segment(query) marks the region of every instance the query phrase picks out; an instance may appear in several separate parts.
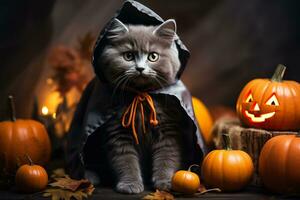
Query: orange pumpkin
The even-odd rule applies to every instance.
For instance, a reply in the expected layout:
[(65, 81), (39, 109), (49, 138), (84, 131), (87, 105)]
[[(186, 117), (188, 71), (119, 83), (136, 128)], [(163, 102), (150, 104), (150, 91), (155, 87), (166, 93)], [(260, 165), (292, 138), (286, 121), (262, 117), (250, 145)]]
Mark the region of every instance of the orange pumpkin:
[(254, 79), (245, 86), (241, 92), (236, 105), (237, 113), (241, 121), (246, 125), (250, 127), (260, 128), (270, 130), (300, 130), (300, 108), (299, 104), (300, 100), (300, 84), (294, 81), (283, 81), (282, 79), (286, 68), (282, 65), (278, 65), (272, 79)]
[(254, 169), (252, 160), (250, 156), (246, 152), (239, 150), (232, 150), (230, 146), (229, 138), (230, 137), (226, 136), (227, 144), (228, 146), (226, 150), (214, 150), (209, 153), (204, 159), (202, 165), (202, 169), (201, 171), (203, 179), (206, 185), (212, 187), (216, 187), (224, 191), (236, 191), (241, 189), (247, 185), (251, 179), (253, 174)]
[(38, 165), (34, 165), (30, 159), (30, 163), (29, 165), (27, 164), (23, 165), (17, 170), (15, 179), (16, 185), (19, 191), (27, 193), (32, 193), (37, 192), (42, 190), (47, 187), (48, 181), (48, 175), (45, 169), (42, 167)]
[(188, 194), (193, 194), (197, 192), (200, 187), (200, 180), (197, 174), (192, 172), (191, 171), (191, 167), (197, 165), (191, 165), (188, 170), (189, 171), (183, 170), (178, 171), (173, 175), (172, 180), (172, 190), (176, 191), (177, 192)]
[(274, 192), (279, 193), (300, 192), (300, 170), (299, 172), (300, 164), (300, 132), (297, 136), (293, 135), (282, 135), (274, 137), (267, 141), (263, 147), (260, 154), (259, 161), (259, 174), (265, 186), (270, 190)]
[(209, 111), (206, 107), (200, 100), (195, 97), (192, 97), (192, 102), (194, 110), (195, 116), (196, 118), (204, 140), (207, 145), (212, 145), (213, 139), (213, 134), (212, 136), (211, 131), (213, 124), (213, 120), (211, 115)]
[(32, 158), (33, 162), (43, 165), (48, 161), (50, 157), (50, 153), (51, 149), (50, 142), (47, 132), (44, 126), (40, 123), (36, 121), (32, 120), (16, 120), (14, 112), (13, 99), (11, 96), (10, 99), (12, 111), (12, 120), (8, 121), (0, 122), (0, 162), (4, 163), (4, 167), (5, 171), (10, 172), (15, 172), (18, 165), (23, 164), (28, 162), (24, 158), (25, 153)]

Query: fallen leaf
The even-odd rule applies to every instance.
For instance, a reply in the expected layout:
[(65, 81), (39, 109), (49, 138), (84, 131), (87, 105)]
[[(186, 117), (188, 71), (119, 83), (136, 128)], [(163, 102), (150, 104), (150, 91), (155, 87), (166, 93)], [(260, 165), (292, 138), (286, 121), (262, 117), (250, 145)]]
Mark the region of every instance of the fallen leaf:
[(52, 188), (50, 189), (46, 189), (44, 192), (43, 196), (46, 197), (51, 197), (52, 200), (70, 200), (72, 197), (76, 199), (77, 200), (83, 200), (81, 199), (89, 197), (88, 196), (86, 193), (81, 190), (75, 192), (68, 190), (63, 190), (59, 188)]
[(91, 184), (92, 186), (91, 182), (86, 179), (76, 180), (69, 178), (71, 177), (66, 176), (62, 178), (55, 178), (55, 182), (48, 184), (53, 187), (58, 187), (62, 189), (67, 189), (72, 191), (76, 191), (76, 190), (84, 188), (88, 188)]
[(71, 178), (61, 170), (56, 170), (52, 175), (52, 177), (60, 176), (64, 176), (65, 177), (54, 178), (55, 181), (49, 184), (49, 188), (44, 191), (43, 196), (46, 197), (51, 197), (52, 200), (68, 200), (72, 199), (81, 200), (88, 197), (89, 196), (91, 196), (95, 188), (94, 187), (91, 183), (91, 182), (86, 179), (76, 180)]
[(161, 191), (157, 190), (155, 191), (157, 192), (151, 193), (143, 197), (143, 200), (173, 200), (175, 199), (173, 195), (165, 191)]
[(79, 38), (78, 39), (79, 46), (78, 50), (82, 57), (83, 58), (87, 60), (90, 60), (92, 56), (93, 48), (94, 42), (95, 44), (96, 39), (95, 35), (91, 32), (87, 32), (83, 37)]

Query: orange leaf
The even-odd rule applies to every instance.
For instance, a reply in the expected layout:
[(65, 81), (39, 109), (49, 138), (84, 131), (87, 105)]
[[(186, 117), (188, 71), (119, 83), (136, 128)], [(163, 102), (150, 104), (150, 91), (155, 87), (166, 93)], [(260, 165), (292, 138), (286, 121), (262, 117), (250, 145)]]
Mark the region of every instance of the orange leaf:
[(175, 199), (173, 195), (165, 191), (161, 191), (157, 190), (155, 191), (157, 192), (151, 193), (143, 197), (143, 200), (173, 200)]
[[(88, 198), (88, 196), (91, 196), (95, 188), (94, 187), (91, 183), (91, 182), (86, 179), (76, 180), (72, 179), (60, 169), (59, 170), (55, 170), (52, 177), (54, 177), (55, 182), (49, 184), (50, 188), (46, 189), (43, 194), (43, 196), (48, 197), (52, 196), (51, 197), (52, 200), (68, 200), (72, 199), (81, 200), (85, 198)], [(63, 176), (64, 177), (59, 177), (59, 176)]]
[(93, 184), (86, 179), (76, 180), (72, 179), (67, 176), (63, 178), (55, 178), (56, 182), (50, 183), (49, 185), (53, 187), (58, 187), (63, 189), (67, 189), (73, 191), (75, 191), (79, 189), (83, 189), (87, 188), (91, 185)]
[(65, 190), (58, 188), (55, 188), (51, 189), (46, 189), (43, 194), (44, 197), (51, 197), (52, 200), (71, 200), (72, 198), (72, 197), (77, 200), (81, 200), (85, 198), (88, 198), (88, 195), (84, 192), (80, 190), (75, 192), (69, 190)]

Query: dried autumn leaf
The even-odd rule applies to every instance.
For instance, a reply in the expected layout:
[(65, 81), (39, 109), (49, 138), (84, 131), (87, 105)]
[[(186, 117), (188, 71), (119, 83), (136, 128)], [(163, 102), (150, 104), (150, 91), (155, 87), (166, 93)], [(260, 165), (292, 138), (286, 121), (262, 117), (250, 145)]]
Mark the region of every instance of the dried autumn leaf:
[(84, 198), (88, 198), (86, 197), (91, 196), (95, 188), (94, 187), (91, 183), (91, 182), (86, 179), (76, 180), (72, 179), (60, 169), (56, 170), (55, 169), (53, 176), (63, 176), (65, 177), (54, 178), (55, 182), (49, 184), (50, 188), (46, 189), (44, 192), (43, 196), (46, 197), (50, 197), (51, 195), (52, 200), (69, 200), (73, 197), (77, 200), (81, 200)]
[(53, 187), (58, 187), (62, 189), (66, 189), (68, 190), (75, 191), (79, 189), (83, 189), (88, 188), (91, 184), (92, 186), (91, 182), (86, 179), (76, 180), (69, 178), (71, 177), (65, 176), (67, 177), (59, 178), (55, 178), (56, 182), (50, 183), (49, 185)]
[(61, 45), (57, 45), (49, 51), (48, 58), (48, 62), (51, 67), (59, 72), (63, 72), (74, 71), (74, 69), (78, 68), (80, 65), (82, 61), (80, 55), (76, 49), (68, 47)]
[(92, 56), (93, 49), (93, 45), (94, 45), (96, 39), (95, 35), (91, 32), (87, 32), (83, 37), (79, 38), (78, 37), (79, 46), (78, 50), (81, 55), (82, 58), (88, 60), (90, 60)]
[(50, 189), (46, 189), (44, 192), (43, 196), (46, 197), (51, 197), (52, 200), (70, 200), (72, 197), (76, 199), (77, 200), (81, 200), (88, 197), (88, 194), (87, 194), (81, 190), (73, 192), (74, 191), (59, 189), (61, 188), (52, 188)]
[(173, 195), (167, 192), (163, 191), (156, 190), (156, 192), (152, 193), (149, 194), (144, 197), (143, 196), (143, 200), (173, 200), (175, 199)]
[(88, 196), (91, 196), (92, 194), (95, 189), (95, 188), (91, 183), (91, 185), (83, 190)]

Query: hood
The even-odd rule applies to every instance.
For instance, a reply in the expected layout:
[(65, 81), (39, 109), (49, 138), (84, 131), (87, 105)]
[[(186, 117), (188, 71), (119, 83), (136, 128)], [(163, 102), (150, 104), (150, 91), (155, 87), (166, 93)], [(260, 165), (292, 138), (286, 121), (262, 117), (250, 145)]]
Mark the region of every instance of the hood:
[[(148, 25), (153, 25), (153, 26), (162, 24), (165, 21), (153, 11), (145, 6), (135, 1), (129, 0), (125, 1), (122, 7), (115, 15), (106, 25), (102, 30), (99, 35), (95, 45), (93, 55), (92, 62), (95, 72), (99, 79), (103, 82), (107, 82), (103, 76), (101, 68), (106, 66), (101, 66), (98, 61), (99, 57), (107, 43), (106, 33), (109, 26), (114, 18), (118, 19), (125, 24)], [(190, 54), (188, 50), (185, 46), (181, 41), (178, 35), (175, 40), (176, 45), (178, 49), (180, 62), (181, 62), (181, 66), (179, 72), (178, 70), (177, 79), (179, 79), (187, 63)]]

